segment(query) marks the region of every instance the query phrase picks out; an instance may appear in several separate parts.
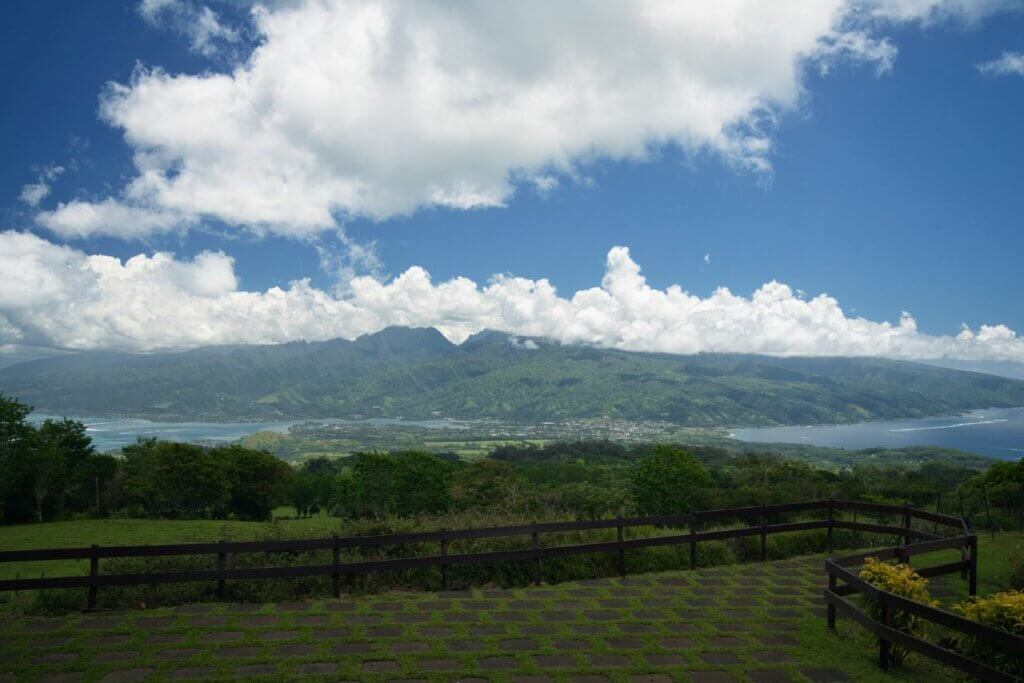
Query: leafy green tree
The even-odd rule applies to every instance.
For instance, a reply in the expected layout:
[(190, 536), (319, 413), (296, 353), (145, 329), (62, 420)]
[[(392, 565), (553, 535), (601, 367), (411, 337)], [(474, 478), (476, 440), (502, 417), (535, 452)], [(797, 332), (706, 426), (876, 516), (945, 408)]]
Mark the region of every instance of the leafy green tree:
[(708, 472), (691, 453), (675, 446), (657, 445), (651, 455), (640, 460), (634, 465), (631, 475), (631, 487), (637, 511), (642, 515), (667, 515), (688, 513), (704, 502), (703, 493), (712, 482)]
[[(95, 492), (94, 482), (89, 477), (89, 473), (95, 469), (88, 466), (91, 460), (97, 454), (83, 422), (65, 418), (60, 420), (47, 419), (38, 427), (38, 437), (41, 441), (59, 452), (63, 460), (62, 475), (58, 485), (53, 492), (55, 498), (54, 503), (57, 515), (63, 514), (66, 505), (73, 510), (83, 510), (89, 507), (87, 492)], [(69, 500), (73, 495), (77, 500)]]
[(125, 460), (126, 477), (125, 487), (127, 494), (151, 516), (172, 518), (221, 518), (226, 516), (231, 493), (224, 465), (207, 450), (191, 444), (140, 439), (137, 443), (122, 450)]
[(93, 511), (97, 514), (107, 514), (118, 505), (113, 489), (120, 470), (120, 459), (110, 454), (95, 454), (78, 464), (65, 484), (64, 499), (65, 510), (78, 511)]
[(523, 503), (523, 482), (512, 467), (507, 463), (486, 459), (474, 462), (456, 472), (452, 480), (451, 495), (455, 507), (462, 510), (473, 509), (488, 509), (493, 508), (510, 511), (520, 509)]
[(32, 491), (35, 503), (36, 522), (44, 522), (44, 506), (48, 506), (48, 510), (59, 505), (58, 499), (62, 495), (66, 473), (66, 462), (63, 454), (57, 445), (47, 441), (37, 434), (35, 438), (36, 443), (34, 448), (31, 462), (32, 482)]
[(31, 497), (26, 493), (32, 482), (30, 469), (31, 461), (31, 448), (28, 442), (34, 434), (34, 429), (27, 421), (27, 417), (31, 412), (32, 408), (0, 393), (0, 520), (11, 521), (20, 521), (30, 517), (32, 505)]
[(560, 503), (562, 508), (584, 518), (591, 519), (599, 519), (625, 512), (629, 505), (627, 492), (621, 486), (604, 486), (585, 481), (567, 483), (556, 489), (560, 496)]
[(318, 502), (318, 481), (316, 476), (306, 470), (300, 469), (290, 474), (287, 490), (287, 500), (296, 510), (297, 516), (302, 517), (310, 516)]
[(269, 520), (274, 507), (285, 498), (288, 488), (288, 481), (292, 471), (290, 466), (274, 456), (264, 451), (248, 449), (238, 445), (232, 445), (211, 449), (210, 455), (223, 464), (230, 493), (228, 508), (232, 514), (242, 519), (261, 521)]
[(740, 506), (777, 503), (828, 498), (836, 493), (838, 477), (828, 472), (814, 468), (806, 464), (783, 459), (773, 455), (747, 454), (734, 460), (713, 474), (719, 481), (719, 485), (728, 490), (726, 506)]
[(410, 451), (391, 456), (395, 461), (393, 487), (395, 495), (394, 502), (394, 513), (405, 516), (427, 513), (434, 514), (446, 511), (451, 507), (451, 499), (450, 488), (453, 468), (451, 464), (424, 452)]
[(359, 518), (362, 512), (359, 502), (358, 484), (351, 471), (343, 471), (337, 475), (333, 483), (332, 491), (329, 508), (333, 514), (343, 518), (352, 519)]
[(378, 519), (394, 513), (397, 506), (398, 493), (394, 484), (398, 473), (397, 460), (385, 454), (377, 453), (357, 453), (350, 458), (352, 475), (356, 483), (356, 508), (360, 517), (369, 517)]
[(998, 519), (1002, 514), (1009, 518), (1003, 521), (1024, 530), (1024, 458), (1017, 462), (995, 462), (984, 472), (964, 483), (960, 490), (961, 495), (971, 506), (978, 521), (982, 521), (987, 524), (991, 515), (993, 526), (1001, 526)]

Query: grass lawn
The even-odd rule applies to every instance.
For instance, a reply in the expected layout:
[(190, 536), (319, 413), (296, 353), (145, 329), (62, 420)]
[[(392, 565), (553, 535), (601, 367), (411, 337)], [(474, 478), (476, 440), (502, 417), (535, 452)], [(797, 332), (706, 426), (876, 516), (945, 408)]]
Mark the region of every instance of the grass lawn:
[[(338, 527), (339, 519), (324, 515), (303, 519), (285, 519), (270, 523), (235, 521), (191, 520), (95, 519), (4, 526), (0, 526), (0, 550), (20, 550), (38, 548), (60, 548), (81, 547), (91, 545), (149, 545), (227, 540), (250, 540), (281, 535), (295, 537), (328, 535)], [(88, 561), (67, 560), (35, 563), (0, 563), (0, 579), (37, 576), (44, 572), (46, 576), (76, 575), (88, 573)], [(293, 508), (277, 508), (274, 517), (292, 517), (295, 513)]]
[[(994, 537), (987, 532), (978, 534), (979, 542), (979, 569), (978, 590), (979, 596), (1007, 590), (1009, 582), (1011, 556), (1015, 549), (1024, 547), (1024, 532), (1007, 532), (997, 533)], [(942, 564), (959, 560), (960, 552), (951, 550), (932, 553), (922, 556), (911, 558), (911, 566), (922, 567)], [(935, 578), (932, 583), (944, 585), (951, 589), (955, 597), (961, 598), (966, 597), (966, 583), (953, 576)]]

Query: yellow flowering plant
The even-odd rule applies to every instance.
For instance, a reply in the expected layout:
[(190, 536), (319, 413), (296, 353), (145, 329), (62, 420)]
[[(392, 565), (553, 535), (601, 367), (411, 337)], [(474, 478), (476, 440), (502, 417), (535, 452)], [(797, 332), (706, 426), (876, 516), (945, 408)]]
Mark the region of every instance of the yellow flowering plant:
[[(982, 598), (975, 597), (966, 602), (953, 605), (953, 610), (970, 619), (994, 628), (1006, 631), (1017, 636), (1024, 636), (1024, 591), (1006, 591)], [(1001, 648), (995, 648), (970, 635), (958, 633), (952, 639), (956, 648), (964, 654), (974, 659), (988, 663), (1002, 670), (1017, 676), (1024, 676), (1024, 653), (1011, 653)]]
[[(927, 588), (927, 580), (919, 575), (908, 564), (890, 564), (870, 556), (865, 562), (858, 576), (864, 580), (882, 590), (924, 605), (934, 606), (938, 603), (931, 598)], [(913, 615), (897, 609), (890, 609), (889, 625), (902, 632), (921, 637), (928, 623)], [(894, 643), (890, 650), (892, 663), (897, 666), (903, 663), (909, 654), (908, 650)], [(870, 606), (872, 615), (876, 620), (881, 620), (881, 607), (873, 601)]]

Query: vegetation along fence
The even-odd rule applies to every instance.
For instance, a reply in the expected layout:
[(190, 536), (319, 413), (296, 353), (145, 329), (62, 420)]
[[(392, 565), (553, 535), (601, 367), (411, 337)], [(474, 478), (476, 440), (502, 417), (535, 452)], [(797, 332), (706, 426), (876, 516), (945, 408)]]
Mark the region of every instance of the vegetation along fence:
[[(893, 647), (898, 646), (962, 671), (980, 680), (996, 683), (1022, 681), (1018, 677), (896, 628), (894, 616), (897, 611), (942, 627), (952, 634), (967, 636), (983, 643), (994, 651), (1024, 657), (1024, 638), (962, 617), (942, 609), (913, 601), (882, 589), (862, 579), (850, 568), (862, 565), (868, 557), (909, 563), (912, 556), (952, 549), (961, 550), (961, 560), (914, 570), (922, 577), (931, 577), (960, 572), (968, 581), (968, 594), (974, 596), (977, 591), (977, 572), (978, 550), (977, 538), (966, 519), (907, 508), (903, 508), (904, 526), (909, 526), (912, 518), (926, 520), (953, 530), (957, 534), (950, 537), (934, 537), (913, 543), (910, 533), (903, 538), (903, 543), (896, 546), (848, 556), (830, 558), (824, 562), (830, 583), (824, 592), (828, 608), (828, 627), (835, 630), (837, 612), (843, 613), (877, 636), (879, 666), (887, 670), (893, 661)], [(845, 502), (842, 506), (868, 512), (891, 513), (900, 509), (896, 506)], [(877, 608), (869, 612), (843, 597), (858, 593)], [(885, 528), (879, 526), (876, 531), (884, 533)]]
[[(619, 573), (625, 573), (625, 551), (644, 547), (689, 545), (691, 567), (697, 566), (697, 543), (757, 536), (762, 562), (767, 558), (767, 537), (774, 534), (825, 529), (828, 553), (833, 551), (833, 532), (837, 529), (897, 537), (897, 546), (825, 561), (830, 583), (825, 591), (829, 628), (834, 628), (838, 610), (879, 636), (879, 664), (888, 668), (893, 643), (988, 681), (1019, 680), (986, 665), (893, 628), (890, 616), (893, 610), (901, 610), (1010, 652), (1024, 651), (1024, 639), (977, 623), (933, 607), (913, 602), (868, 584), (847, 568), (859, 565), (868, 557), (908, 561), (914, 555), (950, 549), (960, 550), (961, 560), (918, 570), (925, 578), (958, 572), (968, 581), (970, 595), (977, 593), (977, 537), (963, 518), (900, 506), (832, 500), (692, 512), (692, 514), (547, 523), (359, 537), (127, 546), (0, 551), (0, 562), (27, 562), (61, 560), (89, 560), (89, 575), (0, 580), (0, 591), (87, 587), (89, 609), (96, 608), (98, 587), (205, 581), (216, 581), (221, 597), (227, 580), (332, 576), (334, 597), (340, 597), (341, 576), (438, 566), (442, 588), (447, 590), (449, 566), (523, 561), (532, 563), (534, 582), (542, 583), (544, 559), (599, 553), (616, 553)], [(106, 558), (216, 555), (216, 569), (116, 574), (99, 574), (99, 561)], [(228, 560), (232, 554), (290, 552), (333, 551), (332, 563), (302, 566), (230, 568)], [(341, 563), (341, 549), (395, 546), (424, 543), (439, 543), (439, 555)], [(529, 535), (529, 548), (457, 554), (449, 554), (449, 543), (459, 540)], [(558, 546), (543, 546), (542, 534), (615, 528), (617, 540)], [(685, 533), (626, 539), (626, 528), (646, 526), (689, 530)], [(880, 607), (878, 620), (844, 598), (857, 592)], [(902, 517), (899, 525), (857, 521), (858, 512)], [(816, 518), (785, 522), (775, 521), (784, 515), (812, 515)], [(744, 522), (745, 526), (706, 528), (736, 520)], [(853, 520), (842, 517), (842, 512), (853, 512)], [(940, 526), (948, 533), (939, 535)]]

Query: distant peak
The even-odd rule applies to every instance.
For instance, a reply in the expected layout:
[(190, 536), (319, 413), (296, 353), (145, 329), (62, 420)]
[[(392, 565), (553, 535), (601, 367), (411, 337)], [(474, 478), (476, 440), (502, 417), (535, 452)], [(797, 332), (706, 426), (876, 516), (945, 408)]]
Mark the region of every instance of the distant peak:
[(455, 346), (443, 334), (433, 327), (405, 327), (391, 326), (374, 333), (365, 335), (356, 339), (353, 343), (356, 347), (373, 353), (398, 356), (414, 356), (418, 357), (443, 353), (453, 350)]
[(524, 336), (495, 330), (485, 329), (467, 338), (461, 346), (465, 349), (469, 349), (492, 345), (505, 345), (522, 350), (537, 350), (540, 346), (543, 339)]

